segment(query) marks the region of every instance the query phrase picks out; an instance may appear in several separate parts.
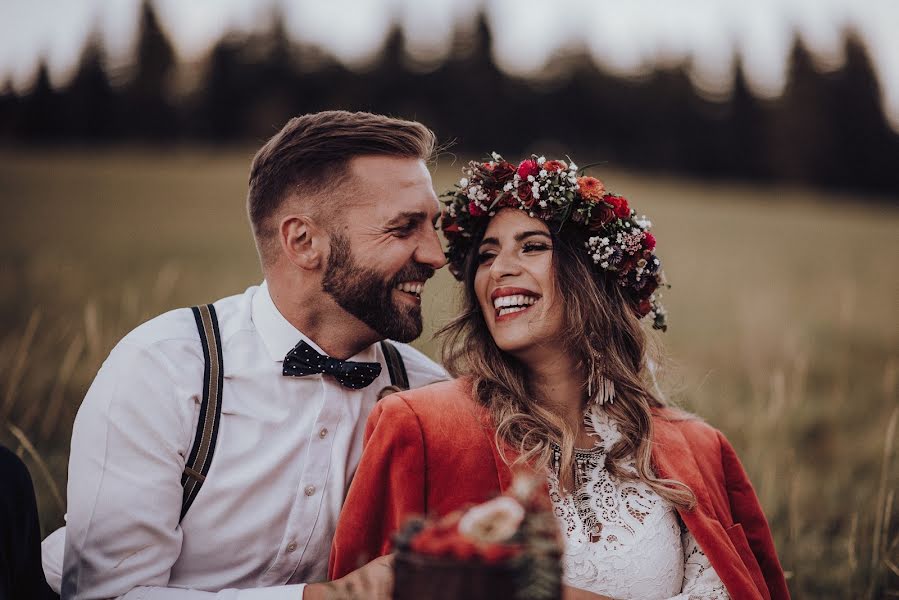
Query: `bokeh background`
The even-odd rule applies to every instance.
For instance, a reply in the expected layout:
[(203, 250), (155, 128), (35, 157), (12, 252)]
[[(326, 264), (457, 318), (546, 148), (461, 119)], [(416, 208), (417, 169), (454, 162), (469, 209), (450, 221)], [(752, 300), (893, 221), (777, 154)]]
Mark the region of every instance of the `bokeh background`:
[[(261, 279), (244, 208), (248, 167), (255, 150), (292, 115), (332, 108), (367, 110), (422, 120), (449, 146), (432, 165), (437, 191), (453, 186), (465, 161), (497, 150), (513, 161), (536, 153), (600, 165), (590, 170), (651, 218), (671, 286), (664, 296), (672, 327), (662, 336), (668, 358), (663, 386), (670, 397), (724, 431), (739, 451), (768, 515), (791, 590), (796, 598), (879, 598), (899, 595), (899, 512), (896, 443), (899, 347), (899, 4), (893, 0), (684, 0), (676, 3), (650, 0), (379, 0), (279, 1), (3, 0), (0, 11), (0, 442), (20, 451), (35, 477), (45, 534), (63, 523), (68, 443), (74, 415), (94, 375), (115, 342), (137, 324), (163, 311), (237, 293)], [(437, 357), (431, 333), (454, 313), (456, 288), (442, 272), (425, 290), (426, 332), (415, 345)]]

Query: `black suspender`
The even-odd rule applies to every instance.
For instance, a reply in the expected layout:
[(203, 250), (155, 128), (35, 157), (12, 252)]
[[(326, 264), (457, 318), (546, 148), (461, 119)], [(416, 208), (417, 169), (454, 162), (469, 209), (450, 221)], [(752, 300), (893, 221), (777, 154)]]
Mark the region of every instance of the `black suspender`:
[[(196, 497), (209, 471), (216, 445), (221, 415), (223, 376), (223, 362), (220, 331), (215, 310), (212, 304), (192, 307), (203, 351), (205, 364), (204, 369), (203, 397), (193, 445), (182, 475), (183, 499), (179, 522), (182, 520)], [(380, 344), (389, 372), (391, 387), (381, 391), (391, 392), (409, 389), (408, 377), (402, 356), (394, 344), (384, 340)]]
[(196, 497), (209, 471), (215, 449), (220, 422), (223, 379), (221, 338), (216, 313), (212, 304), (192, 307), (200, 338), (205, 362), (204, 373), (203, 396), (197, 428), (191, 452), (186, 462), (182, 478), (183, 496), (182, 507), (179, 521), (182, 520)]
[(387, 340), (382, 340), (380, 345), (386, 361), (390, 377), (391, 385), (402, 390), (409, 390), (409, 385), (408, 378), (402, 357), (397, 347)]

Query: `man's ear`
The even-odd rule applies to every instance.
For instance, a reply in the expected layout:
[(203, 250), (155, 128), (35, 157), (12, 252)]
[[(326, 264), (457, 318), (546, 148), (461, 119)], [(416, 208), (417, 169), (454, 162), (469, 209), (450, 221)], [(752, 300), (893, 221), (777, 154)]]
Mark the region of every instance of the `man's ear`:
[(284, 254), (293, 264), (302, 269), (312, 271), (321, 268), (327, 258), (328, 237), (325, 231), (321, 228), (307, 215), (287, 215), (280, 221), (278, 234), (281, 247)]

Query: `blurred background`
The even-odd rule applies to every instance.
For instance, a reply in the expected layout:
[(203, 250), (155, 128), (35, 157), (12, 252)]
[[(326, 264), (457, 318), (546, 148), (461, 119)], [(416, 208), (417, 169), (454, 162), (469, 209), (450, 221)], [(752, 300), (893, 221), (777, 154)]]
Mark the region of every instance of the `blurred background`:
[[(438, 156), (432, 171), (438, 192), (453, 186), (465, 161), (497, 151), (515, 162), (532, 152), (599, 165), (589, 171), (651, 218), (669, 281), (670, 330), (662, 336), (668, 360), (664, 387), (672, 399), (724, 431), (738, 449), (766, 510), (793, 595), (798, 598), (875, 598), (899, 596), (899, 513), (896, 444), (899, 340), (899, 3), (894, 0), (631, 0), (622, 3), (603, 0), (192, 0), (0, 0), (0, 321), (0, 442), (20, 451), (35, 479), (45, 534), (63, 523), (68, 446), (74, 415), (97, 369), (116, 341), (140, 322), (171, 308), (207, 302), (256, 284), (261, 276), (244, 210), (248, 168), (255, 150), (293, 115), (325, 109), (366, 110), (422, 120), (450, 147)], [(426, 332), (415, 345), (438, 358), (432, 331), (454, 314), (456, 289), (443, 272), (425, 290)]]

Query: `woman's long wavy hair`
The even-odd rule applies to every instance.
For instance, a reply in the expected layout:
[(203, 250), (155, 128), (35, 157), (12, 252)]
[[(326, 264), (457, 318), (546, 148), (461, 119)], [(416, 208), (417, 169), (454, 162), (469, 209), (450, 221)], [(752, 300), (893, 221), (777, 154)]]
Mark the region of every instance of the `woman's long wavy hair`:
[[(556, 301), (562, 302), (564, 328), (553, 343), (576, 358), (585, 391), (595, 390), (602, 376), (615, 384), (615, 399), (602, 407), (618, 425), (622, 439), (607, 451), (606, 466), (610, 474), (624, 480), (641, 480), (677, 507), (691, 507), (696, 501), (692, 491), (682, 483), (655, 477), (651, 465), (652, 409), (666, 406), (665, 400), (654, 392), (647, 363), (650, 341), (633, 310), (632, 304), (614, 278), (594, 271), (584, 250), (584, 236), (573, 227), (565, 227), (561, 234), (552, 233)], [(575, 439), (577, 435), (530, 382), (528, 370), (514, 357), (498, 348), (489, 332), (474, 290), (474, 280), (478, 265), (477, 249), (483, 236), (483, 231), (473, 242), (463, 270), (463, 312), (437, 333), (443, 340), (443, 362), (451, 375), (471, 378), (474, 398), (489, 411), (496, 430), (495, 441), (502, 456), (505, 444), (520, 453), (512, 464), (528, 463), (538, 468), (549, 468), (553, 456), (552, 442), (562, 449), (558, 475), (563, 485), (570, 488), (573, 481)], [(635, 461), (636, 473), (622, 467), (631, 455)]]

